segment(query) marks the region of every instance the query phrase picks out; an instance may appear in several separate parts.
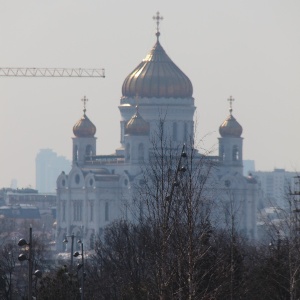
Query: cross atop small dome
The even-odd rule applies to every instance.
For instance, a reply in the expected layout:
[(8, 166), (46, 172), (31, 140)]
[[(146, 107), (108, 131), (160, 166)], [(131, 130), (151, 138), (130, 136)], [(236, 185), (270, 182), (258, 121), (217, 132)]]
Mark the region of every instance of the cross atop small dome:
[(156, 16), (153, 16), (153, 20), (157, 21), (156, 22), (156, 30), (157, 42), (159, 39), (160, 33), (159, 29), (160, 21), (164, 20), (163, 19), (162, 15), (161, 17), (159, 11), (157, 11)]

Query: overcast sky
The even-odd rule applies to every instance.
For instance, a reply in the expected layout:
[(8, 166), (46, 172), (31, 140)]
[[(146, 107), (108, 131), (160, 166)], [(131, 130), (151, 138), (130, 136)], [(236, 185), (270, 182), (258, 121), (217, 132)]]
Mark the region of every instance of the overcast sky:
[(25, 67), (106, 68), (106, 79), (60, 78), (10, 78), (0, 77), (0, 126), (1, 130), (0, 187), (9, 186), (12, 178), (17, 178), (19, 187), (35, 186), (35, 158), (40, 148), (49, 148), (71, 160), (72, 146), (72, 127), (82, 115), (82, 99), (85, 94), (88, 99), (87, 114), (97, 128), (97, 154), (111, 154), (119, 147), (120, 117), (118, 108), (123, 80), (135, 68), (151, 49), (155, 42), (155, 23), (152, 19), (158, 9), (164, 18), (161, 24), (161, 43), (169, 56), (193, 82), (198, 136), (204, 138), (204, 147), (217, 149), (218, 127), (228, 115), (228, 98), (231, 94), (235, 99), (232, 113), (243, 127), (244, 147), (244, 159), (255, 160), (256, 170), (272, 170), (279, 167), (288, 170), (300, 170), (300, 17), (300, 0), (206, 0), (182, 1), (166, 0), (162, 1), (122, 0), (116, 1), (84, 0), (0, 0), (0, 67)]

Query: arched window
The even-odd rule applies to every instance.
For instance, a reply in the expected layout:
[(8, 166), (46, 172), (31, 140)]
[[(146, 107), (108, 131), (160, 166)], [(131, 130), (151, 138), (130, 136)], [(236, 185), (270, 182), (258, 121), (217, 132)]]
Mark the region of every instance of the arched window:
[(184, 141), (187, 142), (188, 136), (188, 124), (186, 123), (184, 123)]
[(123, 143), (124, 143), (124, 137), (125, 131), (126, 121), (121, 121), (120, 124), (121, 129), (120, 136), (121, 134), (120, 138), (120, 142)]
[(225, 160), (225, 152), (223, 144), (221, 147), (220, 145), (220, 151), (219, 149), (220, 153), (219, 151), (220, 160), (223, 161)]
[(93, 150), (91, 145), (87, 145), (86, 148), (85, 155), (88, 156), (92, 156), (93, 154)]
[(65, 222), (66, 218), (66, 203), (64, 200), (62, 203), (62, 222)]
[(76, 221), (82, 221), (82, 201), (74, 201), (73, 206), (73, 213), (74, 211), (73, 220)]
[(234, 161), (238, 161), (239, 159), (239, 151), (238, 146), (234, 145), (236, 146), (233, 146), (232, 155), (232, 160)]
[(142, 143), (140, 143), (138, 147), (138, 160), (140, 161), (144, 161), (144, 144)]
[(109, 221), (109, 204), (107, 201), (105, 204), (105, 221)]
[(177, 141), (177, 124), (175, 121), (173, 124), (173, 141)]
[(80, 183), (80, 175), (78, 174), (76, 174), (75, 179), (75, 183), (78, 184)]
[(94, 203), (92, 200), (90, 203), (90, 221), (93, 222), (94, 218)]
[(95, 241), (95, 234), (91, 234), (90, 239), (90, 249), (94, 249)]
[(77, 162), (76, 161), (78, 160), (78, 147), (76, 144), (73, 149), (73, 161)]
[(74, 212), (73, 217), (73, 221), (78, 221), (78, 202), (76, 201), (74, 201), (73, 206), (73, 214)]
[(130, 145), (128, 142), (126, 145), (125, 153), (125, 157), (126, 161), (129, 161), (130, 159)]

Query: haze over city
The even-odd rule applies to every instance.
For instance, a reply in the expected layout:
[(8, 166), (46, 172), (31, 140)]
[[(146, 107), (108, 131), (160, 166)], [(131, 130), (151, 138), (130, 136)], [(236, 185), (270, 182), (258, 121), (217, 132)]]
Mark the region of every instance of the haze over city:
[(300, 1), (255, 0), (250, 2), (234, 0), (222, 1), (190, 1), (185, 3), (172, 1), (69, 1), (0, 1), (0, 26), (2, 45), (0, 49), (0, 67), (25, 67), (106, 68), (106, 78), (0, 78), (0, 95), (2, 106), (0, 114), (2, 146), (0, 160), (1, 171), (0, 186), (9, 186), (12, 179), (17, 178), (19, 187), (35, 186), (35, 158), (40, 148), (49, 148), (71, 160), (73, 126), (82, 115), (83, 104), (80, 100), (86, 95), (89, 100), (87, 104), (87, 114), (97, 128), (97, 154), (111, 154), (119, 147), (120, 127), (120, 116), (118, 108), (123, 80), (143, 59), (155, 43), (155, 23), (152, 19), (158, 9), (164, 18), (160, 26), (160, 42), (170, 57), (193, 83), (196, 112), (196, 129), (198, 138), (203, 138), (203, 148), (217, 150), (218, 127), (228, 115), (229, 104), (227, 100), (231, 94), (235, 100), (233, 104), (233, 114), (243, 127), (244, 147), (244, 159), (255, 160), (256, 170), (271, 170), (278, 168), (294, 171), (300, 169), (299, 147), (300, 143), (299, 135), (300, 63), (299, 17)]

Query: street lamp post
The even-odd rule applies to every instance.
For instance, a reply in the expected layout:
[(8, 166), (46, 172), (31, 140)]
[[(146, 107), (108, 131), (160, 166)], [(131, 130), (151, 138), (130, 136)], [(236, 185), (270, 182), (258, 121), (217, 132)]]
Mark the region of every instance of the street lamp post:
[(74, 235), (74, 233), (72, 233), (72, 234), (68, 236), (66, 235), (64, 240), (63, 241), (64, 244), (67, 244), (68, 243), (68, 239), (66, 238), (70, 237), (71, 239), (71, 253), (70, 251), (71, 255), (71, 269), (73, 266), (73, 258), (74, 244), (74, 240), (75, 238), (79, 238), (79, 237)]
[(28, 246), (28, 251), (29, 249), (28, 255), (28, 259), (27, 256), (25, 254), (21, 254), (18, 256), (18, 260), (21, 261), (28, 260), (28, 299), (32, 300), (32, 276), (34, 275), (40, 278), (42, 276), (42, 272), (40, 270), (36, 270), (33, 274), (33, 270), (32, 251), (32, 228), (30, 225), (29, 232), (29, 242), (27, 243), (25, 239), (20, 239), (18, 243), (18, 246), (22, 247), (24, 246)]
[(73, 255), (75, 257), (81, 256), (81, 266), (79, 263), (78, 268), (78, 269), (82, 268), (81, 285), (81, 300), (84, 300), (84, 257), (83, 246), (83, 242), (80, 240), (78, 240), (78, 243), (81, 244), (81, 252), (80, 254), (77, 250)]

